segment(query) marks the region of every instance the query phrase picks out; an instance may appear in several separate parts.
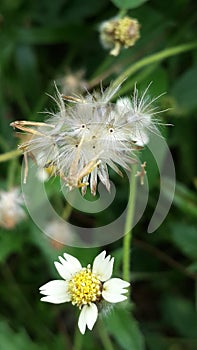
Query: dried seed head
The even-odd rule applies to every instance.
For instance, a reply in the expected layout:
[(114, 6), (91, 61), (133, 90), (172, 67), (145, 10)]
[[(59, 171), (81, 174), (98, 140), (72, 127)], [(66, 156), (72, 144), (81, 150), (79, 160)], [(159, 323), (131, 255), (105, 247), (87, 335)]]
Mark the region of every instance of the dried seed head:
[(147, 96), (148, 87), (140, 98), (137, 89), (135, 86), (133, 98), (119, 98), (116, 103), (109, 102), (121, 85), (115, 86), (112, 85), (103, 92), (102, 88), (100, 93), (89, 94), (84, 97), (78, 96), (70, 105), (66, 105), (62, 96), (57, 89), (57, 95), (54, 99), (58, 107), (57, 113), (50, 113), (50, 116), (46, 123), (32, 123), (32, 131), (30, 127), (31, 122), (27, 122), (28, 128), (26, 128), (24, 120), (21, 127), (18, 122), (12, 123), (21, 130), (21, 129), (32, 133), (32, 137), (20, 146), (23, 151), (32, 154), (37, 163), (40, 168), (45, 168), (52, 167), (54, 176), (59, 176), (63, 179), (70, 190), (78, 187), (82, 188), (82, 194), (84, 194), (89, 183), (93, 195), (96, 195), (97, 181), (98, 177), (108, 190), (110, 189), (108, 167), (110, 167), (121, 176), (121, 172), (118, 166), (129, 170), (132, 163), (135, 162), (135, 150), (147, 144), (149, 139), (148, 132), (157, 132), (157, 128), (152, 117), (159, 112), (151, 105), (156, 99), (150, 100)]
[(13, 229), (16, 225), (16, 224), (24, 219), (25, 219), (26, 215), (24, 210), (22, 206), (24, 204), (22, 196), (18, 188), (14, 188), (9, 191), (0, 191), (0, 226), (5, 228), (8, 229)]

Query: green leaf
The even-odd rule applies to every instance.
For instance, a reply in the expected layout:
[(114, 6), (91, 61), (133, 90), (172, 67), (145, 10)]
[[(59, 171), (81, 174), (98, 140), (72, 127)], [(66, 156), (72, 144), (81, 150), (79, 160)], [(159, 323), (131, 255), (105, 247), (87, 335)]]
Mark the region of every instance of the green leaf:
[(140, 6), (144, 3), (148, 1), (149, 0), (111, 0), (118, 8), (123, 9), (131, 9), (136, 8)]
[(176, 100), (178, 104), (180, 109), (185, 109), (183, 110), (188, 111), (192, 110), (197, 107), (197, 97), (196, 99), (197, 93), (197, 78), (196, 80), (197, 72), (197, 67), (193, 67), (188, 70), (178, 79), (177, 80), (172, 89), (172, 94), (173, 96)]
[(172, 229), (172, 239), (174, 242), (182, 252), (183, 253), (187, 256), (193, 259), (197, 259), (197, 230), (195, 226), (190, 226), (186, 224), (181, 223), (177, 223), (175, 224), (177, 225), (173, 224)]
[(42, 348), (42, 350), (46, 350), (48, 348), (44, 346), (41, 347), (33, 343), (26, 333), (23, 329), (18, 332), (14, 332), (7, 324), (6, 322), (2, 321), (0, 323), (0, 342), (2, 349), (9, 350), (27, 350), (25, 349), (32, 350), (38, 350)]
[[(192, 217), (197, 217), (197, 196), (185, 186), (180, 183), (176, 182), (176, 190), (173, 202), (184, 214), (188, 214)], [(165, 191), (164, 196), (165, 194), (166, 198), (170, 198), (171, 194), (171, 191), (173, 183), (171, 183), (171, 180), (166, 178), (165, 181)]]
[[(36, 58), (35, 51), (30, 47), (32, 46), (24, 45), (19, 45), (16, 50), (15, 57), (15, 63), (17, 71), (18, 79), (20, 83), (23, 93), (27, 96), (29, 100), (35, 101), (39, 96), (40, 90), (40, 80), (39, 76), (37, 60)], [(18, 90), (19, 86), (17, 86)]]
[(169, 349), (169, 345), (167, 340), (163, 335), (162, 337), (159, 333), (149, 332), (146, 335), (146, 340), (148, 347), (149, 350), (164, 350)]
[(144, 341), (143, 336), (140, 330), (136, 321), (132, 316), (126, 309), (116, 308), (104, 319), (105, 324), (108, 331), (116, 340), (122, 349), (127, 350), (135, 349), (136, 350), (142, 350), (145, 348), (144, 345)]
[[(32, 340), (28, 334), (25, 329), (21, 328), (16, 332), (10, 327), (6, 321), (2, 320), (0, 320), (0, 340), (1, 348), (5, 350), (45, 350), (49, 349), (48, 345), (43, 343), (37, 343)], [(60, 335), (56, 335), (56, 337), (53, 337), (52, 341), (50, 341), (50, 349), (63, 349), (65, 345), (65, 341), (64, 341), (60, 333)]]
[(162, 304), (162, 308), (164, 320), (169, 325), (175, 329), (181, 336), (184, 336), (190, 338), (196, 338), (197, 320), (197, 315), (193, 304), (188, 300), (187, 299), (175, 296), (167, 296), (166, 298), (165, 296)]
[(10, 254), (15, 253), (17, 253), (21, 251), (25, 240), (24, 235), (19, 233), (8, 231), (1, 230), (0, 235), (0, 263), (4, 262)]

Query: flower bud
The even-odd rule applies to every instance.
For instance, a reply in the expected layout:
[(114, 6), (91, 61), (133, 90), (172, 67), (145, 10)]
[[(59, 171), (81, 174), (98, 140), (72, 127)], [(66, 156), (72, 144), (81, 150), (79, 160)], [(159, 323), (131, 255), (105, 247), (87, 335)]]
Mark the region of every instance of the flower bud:
[(108, 21), (103, 22), (100, 27), (100, 37), (102, 45), (106, 48), (111, 48), (110, 54), (116, 56), (119, 54), (120, 50), (122, 47), (127, 48), (133, 46), (137, 40), (140, 36), (139, 30), (140, 26), (139, 22), (135, 19), (129, 18), (131, 17), (126, 16), (126, 17), (118, 19), (119, 18), (115, 18)]

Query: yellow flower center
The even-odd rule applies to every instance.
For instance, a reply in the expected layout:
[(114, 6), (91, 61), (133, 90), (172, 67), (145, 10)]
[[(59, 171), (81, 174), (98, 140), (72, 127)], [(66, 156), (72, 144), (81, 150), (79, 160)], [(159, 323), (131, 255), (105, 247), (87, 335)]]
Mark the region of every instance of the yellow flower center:
[(126, 48), (134, 45), (136, 41), (139, 37), (139, 28), (140, 26), (137, 20), (129, 18), (130, 17), (125, 17), (121, 19), (120, 18), (116, 25), (114, 35), (115, 39), (119, 41), (122, 45), (126, 47)]
[(91, 269), (89, 267), (85, 268), (84, 268), (73, 276), (68, 285), (68, 291), (71, 296), (71, 301), (73, 305), (77, 305), (80, 309), (83, 305), (93, 302), (100, 301), (102, 292), (102, 284), (101, 282), (96, 275), (92, 273)]

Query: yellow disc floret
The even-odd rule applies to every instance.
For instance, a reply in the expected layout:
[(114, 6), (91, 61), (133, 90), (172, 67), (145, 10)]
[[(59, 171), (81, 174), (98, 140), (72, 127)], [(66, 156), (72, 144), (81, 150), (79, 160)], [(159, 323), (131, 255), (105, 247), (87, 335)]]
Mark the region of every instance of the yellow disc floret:
[(115, 18), (108, 21), (106, 21), (101, 25), (100, 30), (100, 35), (101, 41), (104, 47), (107, 48), (112, 48), (111, 52), (109, 53), (115, 56), (117, 56), (118, 55), (121, 48), (122, 47), (127, 48), (133, 46), (140, 36), (140, 31), (139, 33), (140, 26), (139, 22), (135, 19), (134, 19), (127, 16), (126, 17), (120, 18)]
[(93, 302), (100, 301), (101, 297), (102, 289), (102, 284), (101, 282), (96, 275), (92, 273), (91, 269), (89, 267), (85, 268), (84, 268), (73, 276), (68, 285), (68, 291), (71, 297), (71, 301), (73, 305), (77, 305), (80, 309), (83, 305)]
[(134, 45), (134, 44), (139, 37), (139, 24), (137, 20), (129, 18), (130, 17), (124, 17), (117, 22), (117, 26), (115, 28), (114, 34), (115, 40), (117, 40), (126, 48), (131, 46)]

